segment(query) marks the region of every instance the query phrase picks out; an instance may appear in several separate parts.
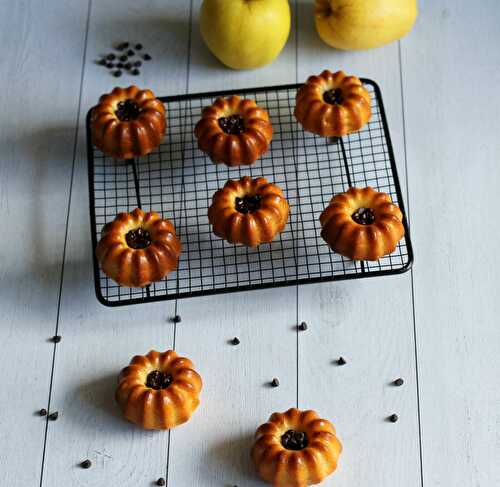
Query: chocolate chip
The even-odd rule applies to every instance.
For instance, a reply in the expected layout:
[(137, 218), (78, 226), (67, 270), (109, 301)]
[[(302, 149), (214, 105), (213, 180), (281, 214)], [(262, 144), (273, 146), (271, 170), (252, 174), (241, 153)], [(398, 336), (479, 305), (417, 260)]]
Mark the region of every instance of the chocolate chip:
[(180, 315), (175, 315), (173, 319), (174, 323), (180, 323), (182, 320)]
[(125, 64), (125, 68), (128, 70), (130, 70), (132, 67), (132, 63), (128, 62)]
[(337, 361), (337, 364), (341, 366), (345, 365), (346, 364), (346, 360), (341, 356)]
[[(129, 231), (125, 236), (125, 239), (128, 246), (134, 249), (143, 249), (149, 247), (152, 242), (152, 238), (150, 232), (140, 227)], [(128, 104), (129, 100), (127, 100), (118, 104), (118, 108), (115, 112), (120, 121), (128, 121), (137, 118), (138, 112), (136, 113), (138, 109), (137, 105), (132, 102)]]
[(52, 337), (52, 342), (55, 343), (59, 343), (61, 341), (62, 337), (58, 335), (56, 335)]
[(131, 74), (135, 76), (140, 74), (140, 73), (139, 69), (135, 68), (131, 71)]
[(39, 410), (38, 414), (41, 416), (46, 416), (47, 414), (47, 410), (44, 408), (43, 408)]
[(48, 419), (52, 421), (56, 421), (58, 418), (58, 413), (57, 411), (53, 413), (51, 413), (48, 417)]
[(230, 134), (237, 135), (242, 133), (245, 129), (244, 119), (239, 115), (232, 115), (228, 117), (221, 117), (217, 120), (220, 127), (225, 133)]
[(237, 211), (243, 214), (252, 213), (258, 210), (261, 206), (261, 196), (257, 195), (246, 195), (242, 198), (238, 197), (235, 198), (235, 207)]
[(307, 323), (303, 321), (303, 322), (300, 323), (299, 327), (298, 327), (300, 331), (305, 331), (309, 328), (308, 327)]
[(395, 386), (399, 386), (398, 387), (403, 385), (404, 384), (404, 380), (401, 378), (396, 379), (393, 383)]
[(238, 337), (234, 337), (231, 342), (234, 345), (239, 345), (240, 343), (240, 341)]
[(166, 482), (164, 478), (160, 477), (156, 482), (156, 485), (161, 486), (165, 486), (166, 484)]
[(121, 55), (119, 58), (120, 61), (122, 62), (126, 62), (128, 60), (128, 56), (126, 55)]
[(388, 419), (389, 419), (389, 421), (393, 423), (397, 422), (399, 418), (397, 414), (391, 414)]
[(129, 46), (129, 42), (123, 42), (119, 44), (118, 49), (119, 50), (121, 51), (127, 49)]
[(111, 53), (106, 56), (106, 58), (107, 60), (112, 61), (116, 59), (116, 58), (115, 54)]
[(81, 468), (86, 469), (90, 468), (92, 464), (92, 463), (88, 458), (80, 463)]
[(357, 223), (361, 225), (369, 225), (375, 222), (375, 214), (373, 210), (374, 209), (361, 207), (356, 210), (351, 216), (353, 220)]
[(122, 75), (122, 71), (121, 70), (117, 70), (113, 72), (113, 76), (118, 77), (120, 77)]
[(135, 54), (135, 52), (131, 49), (127, 51), (127, 55), (130, 56), (134, 56)]
[(323, 95), (323, 99), (326, 103), (334, 105), (342, 103), (343, 99), (342, 94), (342, 90), (341, 90), (337, 88), (337, 89), (325, 91)]
[(146, 381), (146, 386), (155, 390), (165, 389), (169, 387), (173, 381), (172, 375), (166, 373), (159, 370), (154, 370), (148, 374)]
[(301, 450), (307, 447), (308, 443), (308, 439), (305, 432), (298, 431), (291, 429), (284, 433), (281, 437), (281, 442), (283, 447), (289, 450)]
[(139, 60), (137, 61), (135, 61), (134, 64), (135, 67), (139, 67), (142, 66), (142, 62)]
[(281, 384), (280, 383), (278, 378), (273, 378), (271, 382), (271, 386), (273, 387), (277, 387)]
[(107, 62), (105, 58), (102, 58), (97, 61), (96, 61), (98, 65), (105, 66)]
[(142, 44), (138, 43), (135, 45), (135, 49), (137, 50), (141, 50), (143, 48)]
[(121, 62), (120, 62), (116, 64), (116, 67), (120, 69), (124, 67), (123, 63)]
[(143, 59), (147, 61), (151, 60), (153, 58), (150, 55), (146, 53), (146, 54), (143, 55)]

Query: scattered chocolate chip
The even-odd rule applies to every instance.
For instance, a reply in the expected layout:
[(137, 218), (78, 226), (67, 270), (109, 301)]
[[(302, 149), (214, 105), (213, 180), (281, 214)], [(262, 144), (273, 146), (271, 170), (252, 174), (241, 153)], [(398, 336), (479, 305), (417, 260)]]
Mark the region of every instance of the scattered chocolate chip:
[(143, 48), (142, 44), (138, 43), (135, 45), (135, 49), (137, 50), (141, 50)]
[(88, 458), (80, 463), (81, 468), (86, 469), (90, 468), (92, 464), (92, 463)]
[(175, 315), (173, 319), (174, 323), (180, 323), (182, 320), (180, 315)]
[(116, 64), (116, 67), (120, 69), (124, 67), (123, 63), (121, 62), (120, 62)]
[(346, 360), (341, 356), (337, 361), (337, 364), (341, 366), (346, 364)]
[(142, 62), (139, 60), (137, 61), (135, 61), (134, 64), (135, 67), (140, 67), (142, 66)]
[(165, 486), (166, 484), (165, 478), (161, 477), (156, 481), (156, 485), (161, 486)]
[(118, 49), (118, 50), (122, 51), (128, 48), (129, 46), (129, 42), (123, 42), (119, 44)]
[(48, 419), (52, 421), (56, 421), (58, 418), (58, 413), (57, 411), (53, 413), (51, 413), (48, 417)]
[(38, 414), (41, 416), (46, 416), (47, 414), (47, 410), (45, 408), (41, 408), (43, 409), (40, 409)]
[(389, 421), (393, 423), (397, 422), (399, 418), (397, 414), (391, 414), (388, 419), (389, 419)]
[(125, 64), (125, 68), (128, 70), (130, 70), (132, 67), (132, 63), (128, 62)]
[(146, 53), (146, 54), (143, 55), (143, 59), (147, 61), (151, 60), (153, 58), (150, 55)]
[(126, 62), (128, 60), (128, 56), (126, 55), (121, 55), (119, 58), (120, 61), (122, 62)]
[(234, 345), (239, 345), (240, 343), (240, 341), (238, 337), (234, 337), (231, 342)]
[(135, 68), (131, 71), (131, 74), (135, 76), (135, 75), (139, 75), (140, 73), (139, 69)]
[(271, 382), (271, 386), (273, 387), (277, 387), (281, 384), (280, 383), (278, 378), (273, 378)]
[(106, 58), (107, 60), (112, 61), (116, 59), (116, 58), (115, 54), (111, 53), (106, 56)]
[(107, 62), (106, 65), (106, 67), (110, 69), (114, 67), (114, 63), (110, 62)]
[(329, 91), (324, 92), (323, 96), (323, 100), (327, 103), (333, 105), (342, 103), (343, 99), (342, 94), (342, 90), (337, 88), (338, 89), (327, 90)]
[(58, 335), (56, 335), (52, 337), (52, 342), (55, 343), (59, 343), (61, 341), (62, 337)]
[(401, 378), (396, 379), (393, 383), (395, 386), (399, 386), (398, 387), (403, 385), (404, 384), (404, 380)]
[(217, 120), (220, 127), (225, 133), (229, 134), (238, 135), (244, 132), (245, 128), (244, 119), (240, 115), (233, 115), (226, 117), (221, 117)]
[(98, 65), (105, 66), (106, 64), (106, 59), (104, 58), (99, 59), (98, 61), (96, 61)]
[(127, 51), (127, 55), (130, 56), (134, 56), (135, 54), (135, 52), (131, 49)]
[(308, 327), (307, 323), (303, 321), (303, 322), (300, 323), (299, 327), (298, 327), (300, 331), (305, 331), (309, 328)]
[[(128, 232), (125, 236), (126, 242), (129, 247), (133, 249), (143, 249), (149, 247), (152, 243), (152, 238), (150, 232), (140, 227)], [(115, 112), (120, 121), (129, 121), (138, 117), (138, 109), (137, 105), (129, 100), (118, 103), (118, 108)]]
[(120, 77), (122, 75), (122, 71), (121, 70), (117, 70), (113, 72), (113, 75), (116, 77)]

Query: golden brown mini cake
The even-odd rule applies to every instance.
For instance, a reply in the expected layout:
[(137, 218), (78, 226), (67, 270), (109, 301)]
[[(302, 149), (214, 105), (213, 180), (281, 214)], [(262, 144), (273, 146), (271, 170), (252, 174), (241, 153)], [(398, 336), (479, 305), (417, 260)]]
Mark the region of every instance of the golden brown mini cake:
[(116, 158), (129, 159), (145, 155), (153, 151), (160, 143), (166, 129), (165, 105), (149, 90), (141, 90), (134, 85), (127, 88), (115, 87), (110, 94), (102, 95), (97, 106), (92, 109), (90, 125), (93, 144), (109, 156)]
[(253, 100), (241, 98), (237, 96), (231, 96), (227, 98), (217, 98), (213, 105), (203, 109), (201, 120), (196, 124), (194, 132), (198, 140), (198, 148), (208, 154), (215, 163), (223, 163), (229, 166), (249, 165), (253, 163), (267, 151), (272, 138), (273, 132), (267, 111), (259, 107)]
[(289, 206), (281, 189), (276, 185), (268, 182), (265, 178), (261, 177), (254, 179), (246, 176), (238, 180), (228, 180), (223, 188), (219, 190), (214, 194), (212, 203), (208, 211), (208, 218), (213, 227), (214, 234), (232, 243), (239, 243), (253, 247), (265, 242), (271, 242), (284, 228), (287, 222), (289, 214)]
[(356, 260), (376, 260), (385, 255), (392, 253), (405, 232), (402, 222), (402, 213), (398, 206), (392, 203), (389, 194), (375, 191), (371, 186), (361, 189), (352, 187), (347, 192), (336, 195), (320, 216), (320, 220), (322, 228), (321, 236), (333, 250), (346, 257)]
[(340, 137), (361, 129), (371, 119), (370, 95), (356, 76), (346, 76), (343, 70), (333, 73), (325, 69), (320, 75), (309, 77), (306, 83), (298, 90), (296, 98), (295, 117), (305, 130), (324, 137)]
[(181, 252), (181, 244), (176, 235), (173, 224), (167, 219), (162, 219), (159, 214), (152, 212), (147, 213), (137, 208), (131, 213), (121, 213), (111, 222), (105, 225), (102, 231), (100, 240), (96, 249), (96, 254), (100, 265), (104, 273), (122, 286), (131, 287), (143, 287), (160, 280), (171, 271), (177, 268), (179, 256)]
[(199, 395), (202, 388), (202, 380), (200, 376), (194, 369), (193, 363), (187, 358), (179, 357), (175, 351), (170, 350), (162, 353), (153, 350), (144, 356), (135, 356), (127, 367), (122, 370), (118, 379), (119, 384), (116, 393), (116, 399), (124, 414), (126, 419), (145, 429), (170, 429), (188, 421), (199, 404)]
[(255, 435), (255, 441), (251, 454), (253, 462), (260, 476), (275, 487), (306, 487), (320, 482), (335, 471), (342, 448), (334, 427), (328, 420), (321, 419), (316, 412), (311, 410), (304, 411), (292, 408), (284, 413), (273, 413), (267, 422), (259, 427)]

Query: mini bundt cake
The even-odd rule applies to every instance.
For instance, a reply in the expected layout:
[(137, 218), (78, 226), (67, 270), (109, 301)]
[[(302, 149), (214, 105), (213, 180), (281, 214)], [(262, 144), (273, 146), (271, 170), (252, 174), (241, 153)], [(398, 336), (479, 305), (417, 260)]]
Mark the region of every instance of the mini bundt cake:
[(146, 213), (138, 208), (131, 213), (121, 213), (111, 222), (104, 226), (96, 250), (96, 254), (100, 265), (104, 273), (122, 286), (131, 287), (145, 287), (153, 282), (161, 280), (167, 273), (177, 268), (179, 256), (181, 252), (181, 244), (176, 235), (173, 224), (167, 219), (161, 219), (160, 215), (154, 212)]
[(180, 357), (174, 351), (170, 350), (162, 353), (153, 350), (144, 356), (135, 356), (127, 367), (122, 370), (118, 379), (118, 387), (116, 391), (116, 399), (124, 414), (126, 419), (145, 429), (170, 429), (188, 421), (200, 403), (199, 396), (202, 386), (202, 380), (200, 376), (194, 369), (194, 365), (188, 358)]
[(306, 83), (298, 90), (296, 98), (295, 117), (305, 130), (324, 137), (340, 137), (361, 129), (371, 119), (370, 95), (356, 76), (346, 76), (343, 70), (333, 73), (325, 69), (320, 75), (309, 77)]
[(127, 88), (115, 87), (111, 93), (102, 95), (97, 106), (92, 109), (90, 122), (92, 143), (107, 155), (116, 158), (129, 159), (145, 155), (153, 151), (160, 143), (166, 129), (166, 112), (164, 104), (156, 98), (151, 90), (141, 90), (134, 85)]
[(361, 189), (352, 187), (346, 192), (334, 196), (327, 207), (320, 216), (320, 221), (322, 228), (321, 236), (333, 250), (346, 257), (356, 260), (368, 260), (373, 261), (394, 251), (400, 239), (404, 236), (405, 232), (402, 222), (402, 213), (398, 206), (392, 203), (389, 194), (375, 191), (371, 186)]
[(260, 476), (275, 487), (305, 487), (319, 483), (326, 477), (335, 471), (342, 448), (334, 427), (328, 420), (319, 418), (318, 414), (312, 410), (302, 411), (298, 409), (292, 408), (284, 413), (273, 413), (267, 422), (259, 427), (255, 435), (255, 441), (251, 454), (252, 460)]
[(254, 179), (246, 176), (237, 181), (233, 180), (227, 181), (223, 188), (219, 190), (214, 194), (212, 203), (208, 211), (208, 218), (215, 234), (231, 243), (239, 243), (252, 247), (267, 242), (271, 242), (277, 234), (283, 230), (287, 222), (289, 214), (289, 206), (281, 189), (274, 184), (268, 182), (265, 178), (261, 177)]
[(223, 163), (229, 166), (250, 165), (266, 152), (272, 139), (273, 131), (267, 111), (259, 107), (253, 100), (241, 98), (237, 96), (231, 96), (227, 98), (217, 98), (213, 105), (203, 109), (201, 120), (196, 124), (194, 132), (198, 140), (199, 149), (208, 154), (215, 163)]

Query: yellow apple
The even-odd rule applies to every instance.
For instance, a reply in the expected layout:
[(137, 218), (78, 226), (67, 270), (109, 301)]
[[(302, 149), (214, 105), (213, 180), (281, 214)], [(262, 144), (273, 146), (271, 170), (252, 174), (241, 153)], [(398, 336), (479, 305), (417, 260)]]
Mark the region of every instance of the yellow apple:
[(401, 38), (410, 31), (418, 15), (417, 0), (315, 0), (315, 19), (317, 31), (324, 42), (335, 48), (348, 50), (365, 49), (378, 47)]
[(204, 0), (200, 12), (200, 25), (202, 37), (213, 54), (224, 64), (235, 69), (251, 69), (266, 65), (275, 59), (284, 47), (289, 35), (291, 23), (291, 15), (288, 0)]

